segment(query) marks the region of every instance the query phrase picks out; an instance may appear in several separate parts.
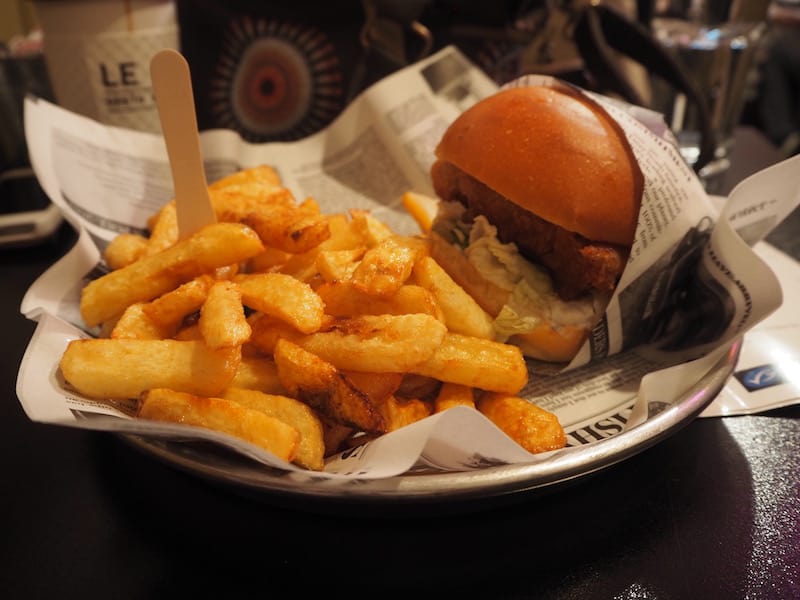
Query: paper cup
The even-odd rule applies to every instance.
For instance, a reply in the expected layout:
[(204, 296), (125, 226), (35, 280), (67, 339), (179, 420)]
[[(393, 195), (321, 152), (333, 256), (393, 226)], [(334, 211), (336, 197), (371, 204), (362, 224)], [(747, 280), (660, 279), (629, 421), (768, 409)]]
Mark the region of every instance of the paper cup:
[(149, 73), (149, 62), (154, 53), (163, 48), (179, 49), (179, 36), (175, 6), (173, 0), (35, 0), (34, 6), (43, 34), (45, 58), (56, 101), (65, 108), (110, 125), (159, 133), (160, 125)]

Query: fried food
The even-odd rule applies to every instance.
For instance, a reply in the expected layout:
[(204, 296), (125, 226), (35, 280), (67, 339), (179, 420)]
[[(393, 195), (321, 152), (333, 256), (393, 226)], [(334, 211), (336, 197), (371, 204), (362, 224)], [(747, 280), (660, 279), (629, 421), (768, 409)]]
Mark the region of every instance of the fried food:
[(87, 398), (99, 400), (139, 400), (138, 417), (208, 428), (246, 440), (304, 469), (322, 470), (327, 457), (456, 405), (484, 409), (507, 428), (517, 407), (509, 399), (527, 383), (527, 368), (518, 347), (494, 341), (491, 318), (431, 257), (428, 237), (398, 235), (366, 210), (326, 215), (312, 197), (298, 204), (271, 167), (259, 166), (234, 174), (208, 186), (219, 222), (178, 241), (174, 202), (168, 203), (148, 221), (151, 237), (119, 236), (106, 253), (110, 272), (87, 284), (81, 295), (81, 313), (88, 327), (98, 326), (106, 337), (71, 341), (60, 360), (60, 372), (68, 386)]
[(250, 408), (234, 400), (211, 397), (203, 397), (167, 389), (154, 388), (144, 393), (141, 399), (138, 414), (139, 418), (177, 423), (211, 429), (243, 439), (261, 448), (286, 461), (294, 460), (301, 442), (301, 435), (299, 431), (281, 419), (273, 417), (262, 410)]
[(478, 401), (477, 406), (478, 410), (486, 416), (515, 441), (531, 453), (537, 453), (555, 450), (562, 448), (566, 445), (566, 437), (563, 429), (555, 415), (524, 399), (514, 395), (494, 393), (484, 393)]

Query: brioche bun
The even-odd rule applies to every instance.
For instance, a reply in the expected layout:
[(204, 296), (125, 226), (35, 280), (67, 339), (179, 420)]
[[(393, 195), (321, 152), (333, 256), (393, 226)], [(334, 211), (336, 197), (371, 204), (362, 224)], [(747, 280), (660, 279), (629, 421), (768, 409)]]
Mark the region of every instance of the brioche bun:
[(521, 207), (556, 225), (592, 240), (631, 246), (637, 224), (643, 185), (642, 173), (620, 126), (597, 104), (566, 89), (536, 86), (510, 88), (499, 92), (477, 103), (460, 115), (445, 132), (436, 150), (437, 159), (450, 163)]
[[(626, 260), (635, 235), (643, 189), (643, 174), (621, 127), (599, 104), (566, 85), (516, 87), (502, 90), (479, 102), (461, 114), (444, 133), (436, 149), (436, 161), (431, 170), (433, 187), (442, 202), (431, 231), (432, 255), (488, 313), (496, 318), (512, 299), (508, 286), (497, 286), (467, 254), (466, 241), (454, 242), (450, 221), (452, 214), (442, 214), (442, 204), (462, 204), (471, 223), (479, 212), (496, 228), (498, 243), (515, 243), (524, 259), (543, 268), (557, 282), (536, 298), (532, 325), (523, 331), (511, 331), (506, 341), (518, 345), (526, 356), (553, 362), (566, 362), (575, 356), (606, 307)], [(579, 284), (559, 286), (558, 277), (561, 271), (578, 271)], [(614, 258), (588, 259), (576, 269), (574, 259), (586, 248), (592, 253)], [(548, 238), (540, 257), (528, 238)], [(586, 320), (569, 316), (576, 312), (590, 315)]]

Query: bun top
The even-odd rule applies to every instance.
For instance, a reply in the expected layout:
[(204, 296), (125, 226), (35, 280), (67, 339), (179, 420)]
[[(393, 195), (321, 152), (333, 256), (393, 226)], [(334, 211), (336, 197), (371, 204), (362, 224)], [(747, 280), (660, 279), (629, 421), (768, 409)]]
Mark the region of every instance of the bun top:
[(452, 164), (514, 203), (559, 226), (592, 240), (628, 246), (632, 244), (637, 223), (643, 187), (643, 176), (622, 129), (601, 106), (571, 90), (539, 86), (508, 88), (482, 100), (463, 112), (445, 132), (436, 150), (437, 158)]

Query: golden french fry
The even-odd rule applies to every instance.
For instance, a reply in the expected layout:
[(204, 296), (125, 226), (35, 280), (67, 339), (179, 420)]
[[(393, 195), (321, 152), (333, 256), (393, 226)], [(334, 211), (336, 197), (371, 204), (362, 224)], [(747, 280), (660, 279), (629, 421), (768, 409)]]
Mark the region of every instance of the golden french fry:
[(400, 386), (394, 394), (401, 398), (416, 398), (433, 401), (439, 392), (443, 382), (430, 376), (419, 375), (414, 373), (404, 373)]
[(411, 365), (408, 371), (418, 374), (429, 376), (444, 382), (456, 383), (485, 390), (513, 394), (518, 393), (527, 382), (528, 373), (525, 361), (519, 347), (479, 338), (448, 332), (429, 358), (419, 364)]
[(335, 282), (348, 279), (352, 274), (366, 251), (366, 247), (362, 246), (354, 249), (336, 250), (321, 250), (316, 257), (316, 266), (318, 271), (324, 280), (328, 282)]
[(397, 391), (402, 383), (403, 378), (403, 374), (399, 373), (369, 373), (350, 371), (343, 372), (351, 383), (358, 389), (367, 395), (373, 404), (378, 405)]
[(393, 431), (431, 415), (433, 411), (429, 403), (419, 399), (400, 399), (390, 395), (385, 401), (378, 405), (378, 410), (383, 417), (386, 424), (386, 432)]
[(433, 294), (420, 286), (408, 284), (402, 286), (392, 295), (386, 298), (371, 295), (358, 289), (349, 281), (336, 281), (329, 283), (322, 284), (315, 288), (317, 293), (324, 302), (326, 314), (338, 317), (352, 317), (368, 314), (374, 315), (385, 314), (396, 315), (418, 313), (426, 314), (434, 317), (438, 320), (444, 322), (444, 315)]
[(368, 249), (352, 274), (351, 280), (354, 287), (366, 294), (382, 297), (388, 297), (392, 295), (404, 284), (411, 274), (415, 263), (418, 257), (418, 248), (411, 244), (403, 243), (403, 239), (397, 236), (391, 236), (384, 239), (376, 245)]
[(200, 310), (208, 294), (208, 290), (215, 281), (210, 275), (202, 275), (162, 295), (148, 303), (142, 305), (142, 309), (151, 320), (164, 328), (177, 328), (188, 315)]
[(154, 322), (147, 314), (144, 309), (144, 305), (140, 303), (136, 303), (127, 307), (121, 316), (116, 322), (109, 336), (114, 339), (160, 339), (172, 337), (174, 330), (172, 327), (164, 327)]
[(267, 247), (264, 251), (248, 261), (248, 267), (247, 272), (256, 273), (269, 272), (279, 270), (293, 255), (277, 249)]
[(144, 256), (150, 256), (172, 246), (178, 241), (179, 238), (176, 205), (174, 200), (169, 202), (162, 207), (151, 221), (150, 226), (150, 234)]
[(308, 251), (318, 246), (330, 237), (330, 231), (326, 217), (300, 207), (272, 206), (263, 208), (259, 211), (244, 216), (240, 221), (255, 230), (266, 246), (273, 247), (292, 254), (300, 254)]
[(358, 226), (344, 214), (338, 213), (328, 216), (328, 223), (330, 231), (330, 238), (320, 245), (322, 250), (346, 250), (355, 249), (372, 245), (364, 236), (363, 229)]
[(232, 264), (226, 265), (220, 267), (216, 267), (213, 271), (213, 279), (218, 280), (232, 280), (239, 272), (239, 263)]
[(110, 269), (115, 270), (123, 267), (134, 262), (144, 255), (148, 246), (148, 239), (138, 234), (130, 233), (123, 233), (118, 235), (110, 241), (103, 252), (103, 257)]
[(318, 258), (321, 252), (326, 251), (349, 250), (365, 247), (365, 242), (361, 233), (357, 231), (352, 222), (343, 214), (335, 214), (327, 217), (330, 234), (329, 238), (307, 252), (292, 255), (280, 266), (279, 271), (292, 276), (304, 282), (310, 282), (316, 279), (320, 274), (320, 269), (318, 265)]
[(285, 338), (296, 343), (305, 336), (286, 322), (279, 319), (263, 313), (254, 313), (248, 320), (251, 326), (252, 333), (249, 343), (261, 352), (270, 355), (274, 353), (275, 345), (279, 339)]
[(175, 288), (191, 279), (216, 268), (248, 259), (263, 251), (263, 245), (255, 232), (243, 225), (236, 223), (216, 223), (203, 228), (188, 238), (156, 254), (144, 257), (134, 263), (105, 275), (89, 283), (82, 291), (80, 306), (82, 316), (87, 325), (92, 327), (119, 314), (131, 303), (148, 301)]
[(280, 382), (278, 377), (277, 368), (273, 359), (265, 357), (258, 357), (242, 356), (236, 372), (230, 384), (233, 387), (257, 390), (269, 394), (286, 394), (286, 390)]
[(242, 295), (236, 284), (230, 281), (216, 281), (208, 291), (208, 295), (202, 307), (198, 324), (202, 335), (207, 344), (212, 348), (216, 348), (236, 346), (243, 344), (250, 338), (251, 329), (245, 317), (242, 302)]
[(412, 192), (406, 192), (401, 199), (402, 204), (407, 211), (418, 224), (422, 233), (427, 233), (431, 230), (432, 223), (438, 209), (438, 199), (432, 197), (424, 194)]
[(565, 432), (557, 419), (556, 415), (520, 397), (499, 393), (483, 393), (478, 400), (477, 408), (503, 431), (529, 452), (536, 453), (563, 448), (566, 444)]
[(141, 397), (138, 413), (139, 418), (183, 424), (213, 430), (239, 438), (259, 447), (286, 461), (291, 461), (295, 458), (300, 442), (301, 435), (299, 431), (280, 419), (270, 416), (262, 411), (247, 407), (228, 399), (200, 396), (168, 389), (157, 388), (148, 391)]
[(442, 385), (434, 401), (434, 412), (438, 413), (455, 406), (465, 406), (476, 409), (474, 389), (468, 386), (452, 383), (445, 382)]
[(308, 214), (315, 214), (320, 215), (322, 214), (322, 210), (317, 200), (312, 197), (306, 197), (303, 201), (298, 204), (298, 208), (299, 208)]
[(319, 276), (319, 270), (317, 266), (317, 258), (321, 249), (322, 248), (318, 247), (307, 252), (300, 254), (289, 255), (289, 258), (279, 267), (278, 272), (293, 277), (299, 281), (308, 283), (313, 281)]
[(346, 426), (352, 426), (364, 431), (382, 433), (385, 429), (385, 423), (376, 408), (365, 394), (353, 386), (333, 365), (287, 340), (281, 339), (276, 343), (274, 357), (280, 381), (290, 394), (298, 398), (331, 419)]
[(200, 341), (204, 342), (204, 339), (197, 323), (196, 322), (192, 324), (181, 328), (172, 336), (174, 340), (189, 341)]
[(458, 264), (460, 269), (451, 271), (451, 276), (457, 284), (473, 297), (480, 300), (481, 306), (487, 313), (497, 315), (505, 304), (508, 294), (502, 288), (483, 277), (475, 266), (468, 262), (463, 260), (461, 248), (457, 244), (452, 244), (434, 231), (427, 236), (429, 243), (430, 255), (441, 264)]
[(209, 194), (218, 221), (225, 222), (240, 222), (248, 215), (277, 206), (296, 207), (295, 198), (288, 189), (269, 185), (257, 182), (246, 182), (217, 189), (210, 189)]
[(259, 184), (265, 188), (281, 186), (281, 180), (276, 170), (272, 166), (262, 164), (253, 167), (242, 169), (213, 182), (209, 186), (209, 190), (217, 190), (245, 184)]
[(407, 372), (432, 357), (435, 351), (445, 337), (446, 329), (442, 323), (430, 315), (420, 314), (402, 315), (365, 315), (348, 319), (337, 319), (329, 329), (292, 340), (300, 346), (343, 370), (379, 373), (400, 373)]
[(321, 327), (324, 314), (324, 305), (321, 299), (308, 284), (283, 273), (265, 273), (241, 276), (236, 279), (241, 291), (243, 303), (250, 308), (276, 317), (287, 322), (299, 331), (309, 333), (316, 331)]
[(493, 318), (458, 284), (449, 275), (433, 258), (427, 256), (420, 259), (414, 266), (413, 272), (416, 281), (435, 296), (437, 303), (444, 315), (444, 319), (449, 331), (466, 335), (488, 339), (494, 339)]
[(225, 399), (234, 401), (243, 406), (263, 412), (286, 423), (296, 429), (300, 434), (300, 438), (296, 453), (293, 461), (301, 466), (314, 470), (322, 470), (324, 465), (325, 445), (322, 423), (312, 408), (306, 404), (295, 399), (282, 395), (267, 394), (256, 390), (231, 387), (223, 394)]
[(369, 211), (360, 209), (350, 209), (350, 213), (353, 230), (368, 247), (372, 247), (377, 245), (385, 239), (393, 235), (393, 232), (389, 226), (374, 217)]
[(116, 339), (79, 339), (70, 342), (60, 361), (60, 367), (65, 380), (84, 396), (99, 399), (124, 399), (135, 398), (148, 389), (162, 387), (204, 396), (218, 395), (227, 387), (235, 375), (240, 359), (239, 347), (215, 350), (198, 341)]

